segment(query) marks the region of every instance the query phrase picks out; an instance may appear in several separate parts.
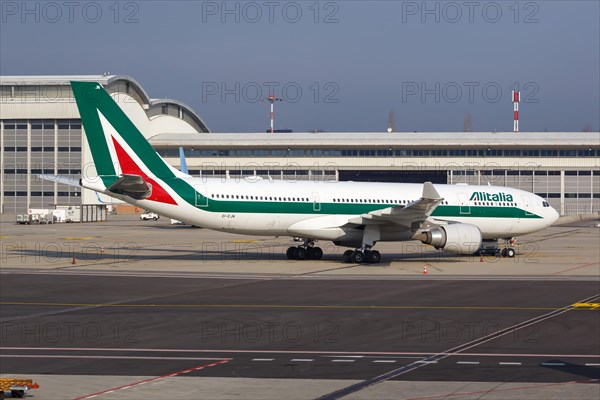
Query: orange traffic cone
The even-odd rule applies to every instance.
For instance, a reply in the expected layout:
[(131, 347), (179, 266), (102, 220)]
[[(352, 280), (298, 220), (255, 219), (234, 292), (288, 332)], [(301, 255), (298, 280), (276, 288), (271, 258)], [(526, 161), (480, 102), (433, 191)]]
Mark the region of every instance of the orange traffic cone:
[(76, 264), (76, 259), (74, 255), (72, 258), (71, 264), (74, 265)]
[(424, 275), (427, 275), (428, 273), (427, 269), (427, 265), (424, 265), (423, 272)]

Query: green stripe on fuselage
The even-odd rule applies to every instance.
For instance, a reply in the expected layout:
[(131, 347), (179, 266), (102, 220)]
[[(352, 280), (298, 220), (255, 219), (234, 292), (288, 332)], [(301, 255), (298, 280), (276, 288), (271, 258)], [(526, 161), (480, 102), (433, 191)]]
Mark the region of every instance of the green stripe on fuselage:
[[(324, 203), (302, 202), (271, 201), (235, 200), (220, 200), (208, 199), (208, 202), (203, 196), (202, 201), (206, 202), (206, 206), (195, 206), (198, 208), (209, 212), (222, 213), (270, 213), (293, 214), (336, 215), (359, 215), (391, 207), (403, 207), (403, 205), (396, 204), (360, 203)], [(465, 213), (464, 207), (448, 205), (439, 205), (432, 214), (433, 217), (442, 218), (456, 217), (477, 218), (529, 218), (533, 219), (542, 218), (538, 215), (529, 213), (517, 207), (475, 206), (470, 207), (470, 213)], [(185, 200), (194, 205), (193, 188), (192, 193)], [(169, 180), (169, 185), (174, 186)]]
[(459, 217), (482, 218), (517, 218), (538, 219), (543, 217), (529, 212), (517, 207), (487, 206), (473, 206), (467, 207), (469, 212), (465, 212), (465, 207), (449, 205), (439, 205), (432, 214), (433, 217), (441, 218), (446, 217)]

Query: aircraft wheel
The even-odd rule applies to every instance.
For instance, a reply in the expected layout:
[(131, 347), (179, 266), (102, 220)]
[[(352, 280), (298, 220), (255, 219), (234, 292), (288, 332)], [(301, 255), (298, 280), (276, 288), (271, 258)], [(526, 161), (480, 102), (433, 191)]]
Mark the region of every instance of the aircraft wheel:
[(513, 258), (515, 255), (515, 250), (511, 248), (507, 248), (506, 251), (506, 256), (510, 258)]
[(507, 257), (507, 249), (505, 248), (503, 250), (502, 248), (500, 255), (501, 253), (501, 257)]
[(296, 250), (297, 248), (295, 255), (296, 253), (296, 259), (301, 260), (303, 260), (307, 258), (307, 252), (305, 248), (301, 247), (297, 247)]
[(351, 256), (351, 260), (353, 263), (357, 263), (359, 264), (364, 262), (365, 260), (365, 256), (363, 252), (359, 251), (354, 251)]
[(313, 250), (313, 257), (311, 257), (315, 260), (321, 260), (323, 256), (323, 250), (319, 247), (314, 247)]
[(351, 259), (353, 251), (351, 250), (346, 250), (343, 255), (343, 259), (344, 263), (349, 263), (353, 260)]
[(295, 255), (295, 251), (298, 249), (295, 247), (289, 247), (286, 252), (286, 255), (287, 259), (292, 260), (296, 259)]
[(367, 257), (367, 261), (370, 263), (375, 264), (379, 263), (381, 260), (381, 254), (377, 251), (370, 251)]
[(314, 251), (314, 247), (310, 247), (306, 248), (306, 254), (305, 258), (308, 260), (313, 260), (314, 258), (315, 253)]

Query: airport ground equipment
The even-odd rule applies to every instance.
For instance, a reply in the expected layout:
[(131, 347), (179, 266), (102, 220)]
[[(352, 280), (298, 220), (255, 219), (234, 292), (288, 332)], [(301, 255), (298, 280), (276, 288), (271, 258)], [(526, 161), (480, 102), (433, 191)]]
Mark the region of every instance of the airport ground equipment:
[(32, 219), (31, 215), (27, 214), (21, 214), (17, 215), (16, 223), (19, 224), (26, 224), (28, 225), (32, 223)]
[(29, 389), (38, 389), (39, 385), (35, 383), (30, 379), (14, 378), (0, 378), (0, 399), (4, 399), (6, 396), (6, 392), (10, 393), (10, 398), (23, 398)]
[(140, 220), (153, 220), (155, 221), (159, 219), (159, 215), (153, 212), (149, 211), (144, 211), (140, 216)]

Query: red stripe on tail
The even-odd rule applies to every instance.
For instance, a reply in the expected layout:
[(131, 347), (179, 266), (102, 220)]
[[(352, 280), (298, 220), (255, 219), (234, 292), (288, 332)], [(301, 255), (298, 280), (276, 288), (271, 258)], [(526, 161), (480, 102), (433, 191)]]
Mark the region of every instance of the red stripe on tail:
[(122, 173), (142, 176), (143, 179), (152, 185), (151, 195), (145, 200), (150, 200), (168, 204), (177, 205), (176, 201), (168, 194), (164, 188), (160, 186), (157, 182), (144, 173), (134, 161), (112, 136), (113, 142), (120, 165)]

